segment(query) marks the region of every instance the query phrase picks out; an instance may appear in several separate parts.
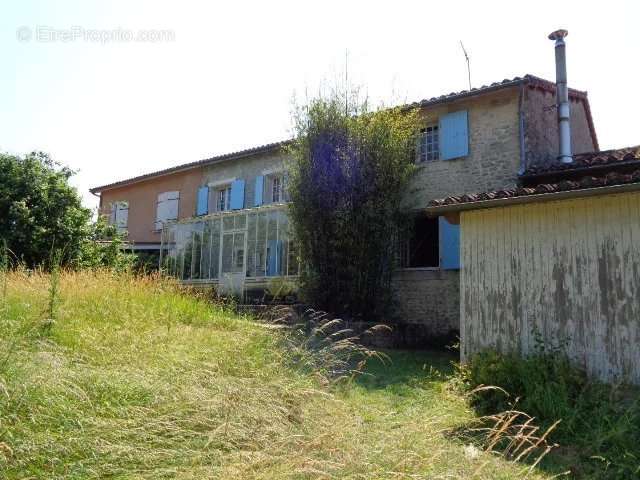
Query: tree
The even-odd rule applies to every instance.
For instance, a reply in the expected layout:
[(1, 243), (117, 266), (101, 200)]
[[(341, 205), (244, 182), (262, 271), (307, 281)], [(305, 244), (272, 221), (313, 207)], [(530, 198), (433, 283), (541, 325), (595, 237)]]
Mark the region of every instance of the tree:
[(0, 153), (0, 236), (17, 259), (29, 267), (46, 264), (53, 250), (59, 251), (61, 264), (69, 264), (78, 257), (82, 245), (89, 234), (91, 213), (89, 209), (83, 207), (76, 189), (68, 183), (74, 172), (54, 161), (46, 153), (36, 152), (23, 157)]
[(359, 101), (357, 95), (335, 92), (328, 96), (316, 98), (296, 110), (294, 117), (295, 139), (290, 149), (291, 157), (289, 187), (291, 199), (290, 215), (303, 266), (301, 273), (302, 294), (317, 307), (334, 313), (347, 314), (356, 318), (379, 319), (387, 314), (392, 301), (391, 278), (396, 265), (398, 233), (407, 227), (408, 217), (402, 210), (402, 201), (414, 168), (413, 159), (419, 119), (416, 111), (399, 108), (390, 108), (370, 111), (366, 101)]

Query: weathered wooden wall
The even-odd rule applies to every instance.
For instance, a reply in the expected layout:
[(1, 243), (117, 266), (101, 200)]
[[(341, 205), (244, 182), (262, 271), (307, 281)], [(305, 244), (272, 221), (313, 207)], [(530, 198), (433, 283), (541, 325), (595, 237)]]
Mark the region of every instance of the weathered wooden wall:
[(461, 217), (461, 347), (463, 360), (484, 348), (493, 347), (503, 351), (531, 352), (534, 346), (534, 329), (540, 332), (546, 341), (556, 344), (563, 339), (568, 339), (568, 353), (573, 360), (595, 377), (608, 381), (627, 381), (640, 384), (640, 193), (619, 194), (462, 212)]

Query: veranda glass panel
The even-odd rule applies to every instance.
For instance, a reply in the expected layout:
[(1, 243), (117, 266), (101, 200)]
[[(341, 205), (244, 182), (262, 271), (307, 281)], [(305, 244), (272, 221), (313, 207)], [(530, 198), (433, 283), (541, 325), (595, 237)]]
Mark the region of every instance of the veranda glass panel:
[(203, 230), (202, 239), (202, 244), (200, 260), (200, 279), (210, 279), (210, 262), (211, 240), (211, 221), (205, 221)]
[(240, 214), (235, 217), (235, 229), (246, 229), (247, 221), (247, 215), (245, 214)]
[(221, 222), (220, 218), (211, 219), (211, 249), (209, 253), (210, 263), (210, 271), (209, 278), (214, 279), (219, 279), (220, 253), (220, 244)]
[(192, 256), (191, 263), (191, 274), (190, 279), (201, 279), (200, 269), (202, 250), (203, 222), (199, 222), (194, 224), (193, 225), (192, 239), (191, 256)]
[(278, 228), (277, 224), (278, 216), (278, 211), (269, 211), (267, 214), (267, 224), (266, 267), (266, 272), (267, 276), (278, 276), (280, 262), (278, 260), (279, 247), (278, 242)]
[(264, 277), (266, 274), (266, 248), (267, 226), (267, 212), (259, 212), (257, 216), (256, 248), (256, 277)]
[(223, 227), (224, 231), (229, 231), (234, 229), (234, 224), (235, 224), (234, 220), (234, 216), (230, 215), (225, 215), (223, 218)]
[(233, 273), (244, 273), (245, 251), (245, 233), (234, 233), (233, 254), (233, 258), (232, 269)]
[(184, 225), (176, 225), (176, 248), (175, 246), (176, 254), (176, 277), (180, 279), (184, 279), (184, 266), (186, 242), (186, 237), (191, 234), (185, 227)]
[(233, 269), (233, 255), (234, 233), (225, 233), (222, 237), (222, 273), (231, 273)]
[(284, 211), (278, 211), (278, 241), (280, 248), (279, 266), (280, 264), (279, 273), (281, 275), (287, 275), (288, 273), (289, 238), (289, 228), (288, 217)]
[(247, 277), (256, 277), (256, 264), (257, 220), (257, 214), (253, 213), (248, 215), (247, 222), (248, 222), (247, 235), (247, 253), (246, 251), (247, 259)]

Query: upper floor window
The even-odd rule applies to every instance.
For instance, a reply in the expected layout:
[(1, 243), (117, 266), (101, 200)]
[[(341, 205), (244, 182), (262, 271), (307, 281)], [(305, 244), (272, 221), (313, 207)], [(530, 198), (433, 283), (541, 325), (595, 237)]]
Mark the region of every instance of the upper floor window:
[(421, 163), (421, 162), (438, 160), (440, 156), (439, 141), (439, 128), (437, 124), (435, 125), (430, 125), (421, 130), (419, 139), (417, 161)]
[(225, 185), (219, 187), (214, 190), (216, 211), (225, 211), (230, 210), (231, 196), (231, 185)]
[(267, 175), (265, 179), (267, 196), (267, 203), (279, 203), (288, 201), (288, 196), (286, 188), (286, 177), (284, 173), (275, 173), (273, 174)]
[(155, 230), (161, 230), (164, 223), (177, 220), (178, 219), (179, 197), (179, 191), (172, 191), (170, 192), (165, 192), (158, 195), (156, 214), (156, 220), (154, 226)]
[(282, 201), (282, 196), (283, 180), (281, 176), (277, 176), (272, 179), (271, 190), (272, 188), (272, 200), (274, 203)]

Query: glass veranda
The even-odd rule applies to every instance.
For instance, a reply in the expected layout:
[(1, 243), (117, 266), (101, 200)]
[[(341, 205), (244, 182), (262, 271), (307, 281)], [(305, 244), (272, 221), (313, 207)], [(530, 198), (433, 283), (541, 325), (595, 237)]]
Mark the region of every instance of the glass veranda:
[(220, 283), (230, 279), (237, 281), (244, 280), (267, 280), (271, 277), (297, 276), (298, 272), (298, 262), (292, 244), (288, 218), (286, 212), (286, 205), (273, 206), (217, 213), (211, 215), (165, 224), (162, 233), (161, 266), (171, 275), (185, 282)]

